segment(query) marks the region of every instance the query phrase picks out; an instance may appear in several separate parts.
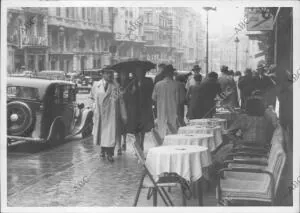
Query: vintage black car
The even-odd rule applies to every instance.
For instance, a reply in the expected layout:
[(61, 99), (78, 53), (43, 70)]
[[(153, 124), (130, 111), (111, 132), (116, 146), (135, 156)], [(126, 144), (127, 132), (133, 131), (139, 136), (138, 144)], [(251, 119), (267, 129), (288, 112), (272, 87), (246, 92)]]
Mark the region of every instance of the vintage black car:
[(81, 104), (76, 104), (76, 91), (75, 84), (66, 81), (56, 80), (51, 80), (32, 78), (26, 78), (14, 77), (12, 78), (8, 78), (7, 85), (7, 131), (8, 145), (11, 145), (28, 141), (41, 142), (52, 144), (63, 141), (67, 137), (73, 136), (81, 133), (83, 138), (91, 135), (93, 126), (93, 113), (91, 109)]

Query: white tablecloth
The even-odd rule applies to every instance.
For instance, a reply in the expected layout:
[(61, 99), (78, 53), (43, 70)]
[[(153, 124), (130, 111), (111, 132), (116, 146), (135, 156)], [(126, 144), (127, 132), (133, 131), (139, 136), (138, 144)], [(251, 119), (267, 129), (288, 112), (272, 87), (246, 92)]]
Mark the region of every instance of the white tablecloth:
[(222, 143), (222, 130), (220, 126), (211, 127), (197, 126), (183, 126), (185, 127), (180, 127), (178, 131), (178, 134), (210, 134), (214, 135), (215, 148), (221, 145)]
[(165, 136), (164, 140), (163, 145), (195, 145), (207, 147), (210, 152), (214, 151), (216, 149), (216, 145), (215, 143), (213, 134), (176, 134), (174, 135), (169, 135)]
[(176, 145), (172, 146), (162, 146), (156, 147), (149, 149), (147, 156), (146, 164), (154, 178), (157, 180), (161, 174), (166, 173), (176, 173), (183, 178), (191, 182), (196, 181), (201, 178), (203, 174), (202, 169), (207, 167), (212, 164), (211, 157), (210, 153), (206, 147), (199, 146), (183, 145)]
[(210, 127), (213, 126), (221, 126), (222, 130), (223, 131), (227, 129), (227, 121), (226, 119), (216, 118), (209, 118), (205, 119), (195, 119), (189, 120), (188, 125), (194, 125)]

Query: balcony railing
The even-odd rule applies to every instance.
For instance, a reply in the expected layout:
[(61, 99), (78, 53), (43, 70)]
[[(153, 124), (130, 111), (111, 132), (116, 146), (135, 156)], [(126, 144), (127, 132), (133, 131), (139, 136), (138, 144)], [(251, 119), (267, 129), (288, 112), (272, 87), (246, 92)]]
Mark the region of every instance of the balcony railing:
[(55, 16), (49, 16), (48, 20), (48, 24), (51, 25), (58, 25), (66, 27), (74, 28), (79, 29), (84, 29), (96, 31), (111, 33), (111, 28), (110, 24), (107, 25), (103, 24), (99, 24), (99, 22), (91, 20), (84, 20), (80, 19), (70, 18)]
[(147, 40), (146, 45), (151, 46), (167, 47), (170, 47), (170, 42), (166, 41), (152, 40), (149, 41), (148, 42)]
[(38, 46), (47, 47), (48, 45), (48, 41), (47, 37), (43, 36), (26, 35), (22, 35), (22, 39), (21, 42), (22, 46)]

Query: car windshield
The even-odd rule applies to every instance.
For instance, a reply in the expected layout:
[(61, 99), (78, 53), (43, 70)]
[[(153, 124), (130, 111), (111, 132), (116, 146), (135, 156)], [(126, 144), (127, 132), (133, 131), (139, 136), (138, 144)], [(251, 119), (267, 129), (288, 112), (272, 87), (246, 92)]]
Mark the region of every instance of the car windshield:
[(38, 90), (37, 88), (21, 86), (11, 86), (7, 87), (7, 96), (10, 97), (18, 98), (29, 99), (39, 99)]

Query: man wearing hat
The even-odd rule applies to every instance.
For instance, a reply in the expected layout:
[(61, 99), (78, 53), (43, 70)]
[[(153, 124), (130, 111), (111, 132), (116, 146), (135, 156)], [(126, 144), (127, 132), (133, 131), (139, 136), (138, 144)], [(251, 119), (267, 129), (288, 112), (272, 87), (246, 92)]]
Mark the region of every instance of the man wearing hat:
[(101, 145), (101, 152), (100, 156), (105, 160), (105, 155), (109, 161), (113, 162), (114, 149), (116, 144), (121, 140), (121, 132), (122, 122), (125, 123), (127, 122), (127, 116), (125, 106), (122, 95), (121, 96), (119, 86), (114, 80), (114, 70), (107, 68), (103, 68), (103, 79), (97, 82), (94, 82), (91, 92), (90, 97), (93, 101), (94, 115), (93, 137), (93, 141), (95, 145)]
[(276, 86), (275, 85), (273, 81), (272, 81), (270, 77), (266, 75), (266, 71), (265, 67), (267, 67), (263, 64), (259, 64), (257, 68), (257, 74), (254, 78), (253, 81), (254, 87), (256, 90), (260, 90), (264, 99), (265, 100), (267, 105), (275, 105), (274, 101), (273, 103), (273, 98), (268, 101), (269, 99), (269, 91)]
[(190, 76), (188, 80), (186, 85), (186, 89), (189, 90), (189, 87), (193, 85), (196, 85), (196, 82), (194, 78), (195, 75), (200, 75), (201, 67), (198, 66), (200, 65), (194, 65), (193, 70), (192, 68), (193, 73), (194, 74)]
[(172, 65), (167, 65), (163, 71), (164, 75), (164, 79), (156, 84), (153, 91), (152, 98), (156, 102), (157, 110), (157, 122), (159, 135), (163, 139), (166, 135), (177, 131), (180, 125), (180, 121), (183, 120), (182, 115), (180, 111), (181, 106), (185, 101), (185, 90), (184, 85), (178, 82), (173, 79), (175, 69), (174, 69)]

